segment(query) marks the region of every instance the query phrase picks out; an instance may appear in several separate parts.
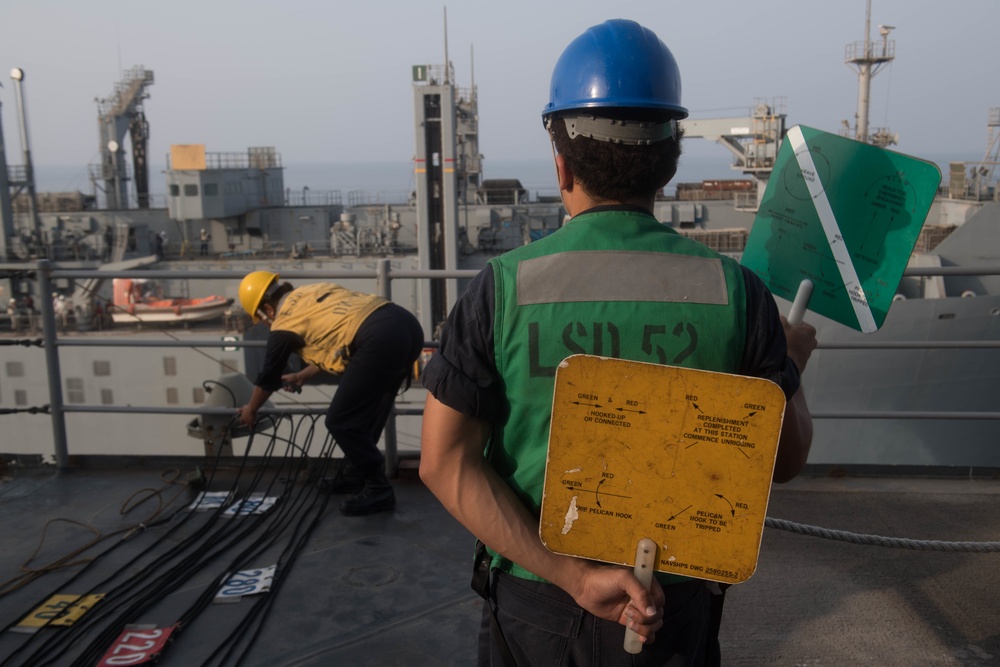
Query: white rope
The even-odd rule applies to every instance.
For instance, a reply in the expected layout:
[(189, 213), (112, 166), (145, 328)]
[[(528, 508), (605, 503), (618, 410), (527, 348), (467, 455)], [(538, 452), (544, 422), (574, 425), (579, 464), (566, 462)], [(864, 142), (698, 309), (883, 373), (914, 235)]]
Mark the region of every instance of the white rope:
[(932, 540), (917, 540), (906, 538), (894, 538), (875, 535), (862, 534), (813, 526), (770, 517), (766, 517), (765, 526), (798, 534), (864, 545), (930, 551), (961, 552), (992, 553), (1000, 552), (1000, 542), (955, 542)]

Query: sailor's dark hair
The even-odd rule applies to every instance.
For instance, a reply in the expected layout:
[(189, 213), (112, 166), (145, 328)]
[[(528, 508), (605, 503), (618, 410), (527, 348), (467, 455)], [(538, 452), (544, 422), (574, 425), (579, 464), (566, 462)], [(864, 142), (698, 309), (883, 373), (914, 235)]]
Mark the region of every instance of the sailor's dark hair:
[[(605, 201), (623, 201), (639, 196), (645, 196), (655, 193), (665, 186), (676, 173), (681, 150), (682, 130), (678, 127), (677, 139), (668, 139), (647, 145), (627, 145), (582, 137), (570, 138), (563, 118), (556, 115), (550, 125), (549, 131), (558, 153), (562, 155), (578, 181), (591, 196)], [(662, 117), (650, 116), (649, 110), (634, 110), (614, 109), (614, 117), (621, 120), (662, 121)]]
[(276, 310), (279, 302), (282, 297), (294, 289), (292, 285), (288, 282), (284, 282), (272, 289), (266, 294), (259, 307), (263, 307), (265, 304), (269, 304)]

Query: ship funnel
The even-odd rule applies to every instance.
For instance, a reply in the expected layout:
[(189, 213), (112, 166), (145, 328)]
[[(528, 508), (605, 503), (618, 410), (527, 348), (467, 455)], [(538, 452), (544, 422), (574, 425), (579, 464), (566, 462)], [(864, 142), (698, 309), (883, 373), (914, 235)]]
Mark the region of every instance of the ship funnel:
[[(202, 439), (205, 446), (206, 456), (232, 456), (232, 437), (248, 437), (253, 432), (269, 431), (274, 425), (273, 419), (269, 417), (259, 419), (253, 430), (234, 421), (236, 409), (248, 403), (254, 388), (245, 375), (238, 373), (231, 373), (220, 376), (217, 380), (204, 383), (208, 394), (205, 407), (210, 408), (232, 408), (232, 414), (204, 413), (192, 420), (187, 427), (189, 436)], [(274, 408), (273, 402), (266, 401), (263, 408)]]

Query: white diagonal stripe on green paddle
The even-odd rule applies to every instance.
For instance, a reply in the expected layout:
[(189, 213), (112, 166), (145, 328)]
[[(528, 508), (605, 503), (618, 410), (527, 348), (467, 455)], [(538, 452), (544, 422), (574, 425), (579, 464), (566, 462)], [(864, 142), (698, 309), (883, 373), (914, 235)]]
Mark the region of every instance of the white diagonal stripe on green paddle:
[(786, 137), (790, 142), (802, 173), (803, 179), (809, 190), (816, 211), (824, 230), (843, 282), (849, 296), (861, 330), (865, 333), (876, 332), (877, 327), (862, 286), (826, 194), (819, 180), (819, 175), (800, 127), (796, 126), (789, 129)]

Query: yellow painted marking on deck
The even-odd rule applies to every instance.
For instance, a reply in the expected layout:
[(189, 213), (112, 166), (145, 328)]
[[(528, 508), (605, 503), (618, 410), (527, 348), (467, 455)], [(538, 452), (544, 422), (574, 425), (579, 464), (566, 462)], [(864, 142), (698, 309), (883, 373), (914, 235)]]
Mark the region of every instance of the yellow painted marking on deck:
[(785, 404), (784, 394), (776, 384), (763, 379), (576, 354), (564, 360), (557, 371), (539, 533), (544, 544), (554, 552), (630, 566), (634, 564), (636, 542), (648, 536), (660, 545), (656, 570), (729, 583), (746, 581), (756, 567)]
[(80, 618), (102, 598), (105, 594), (98, 594), (82, 596), (67, 594), (60, 594), (52, 596), (20, 621), (16, 626), (26, 628), (39, 628), (45, 626), (70, 626)]

